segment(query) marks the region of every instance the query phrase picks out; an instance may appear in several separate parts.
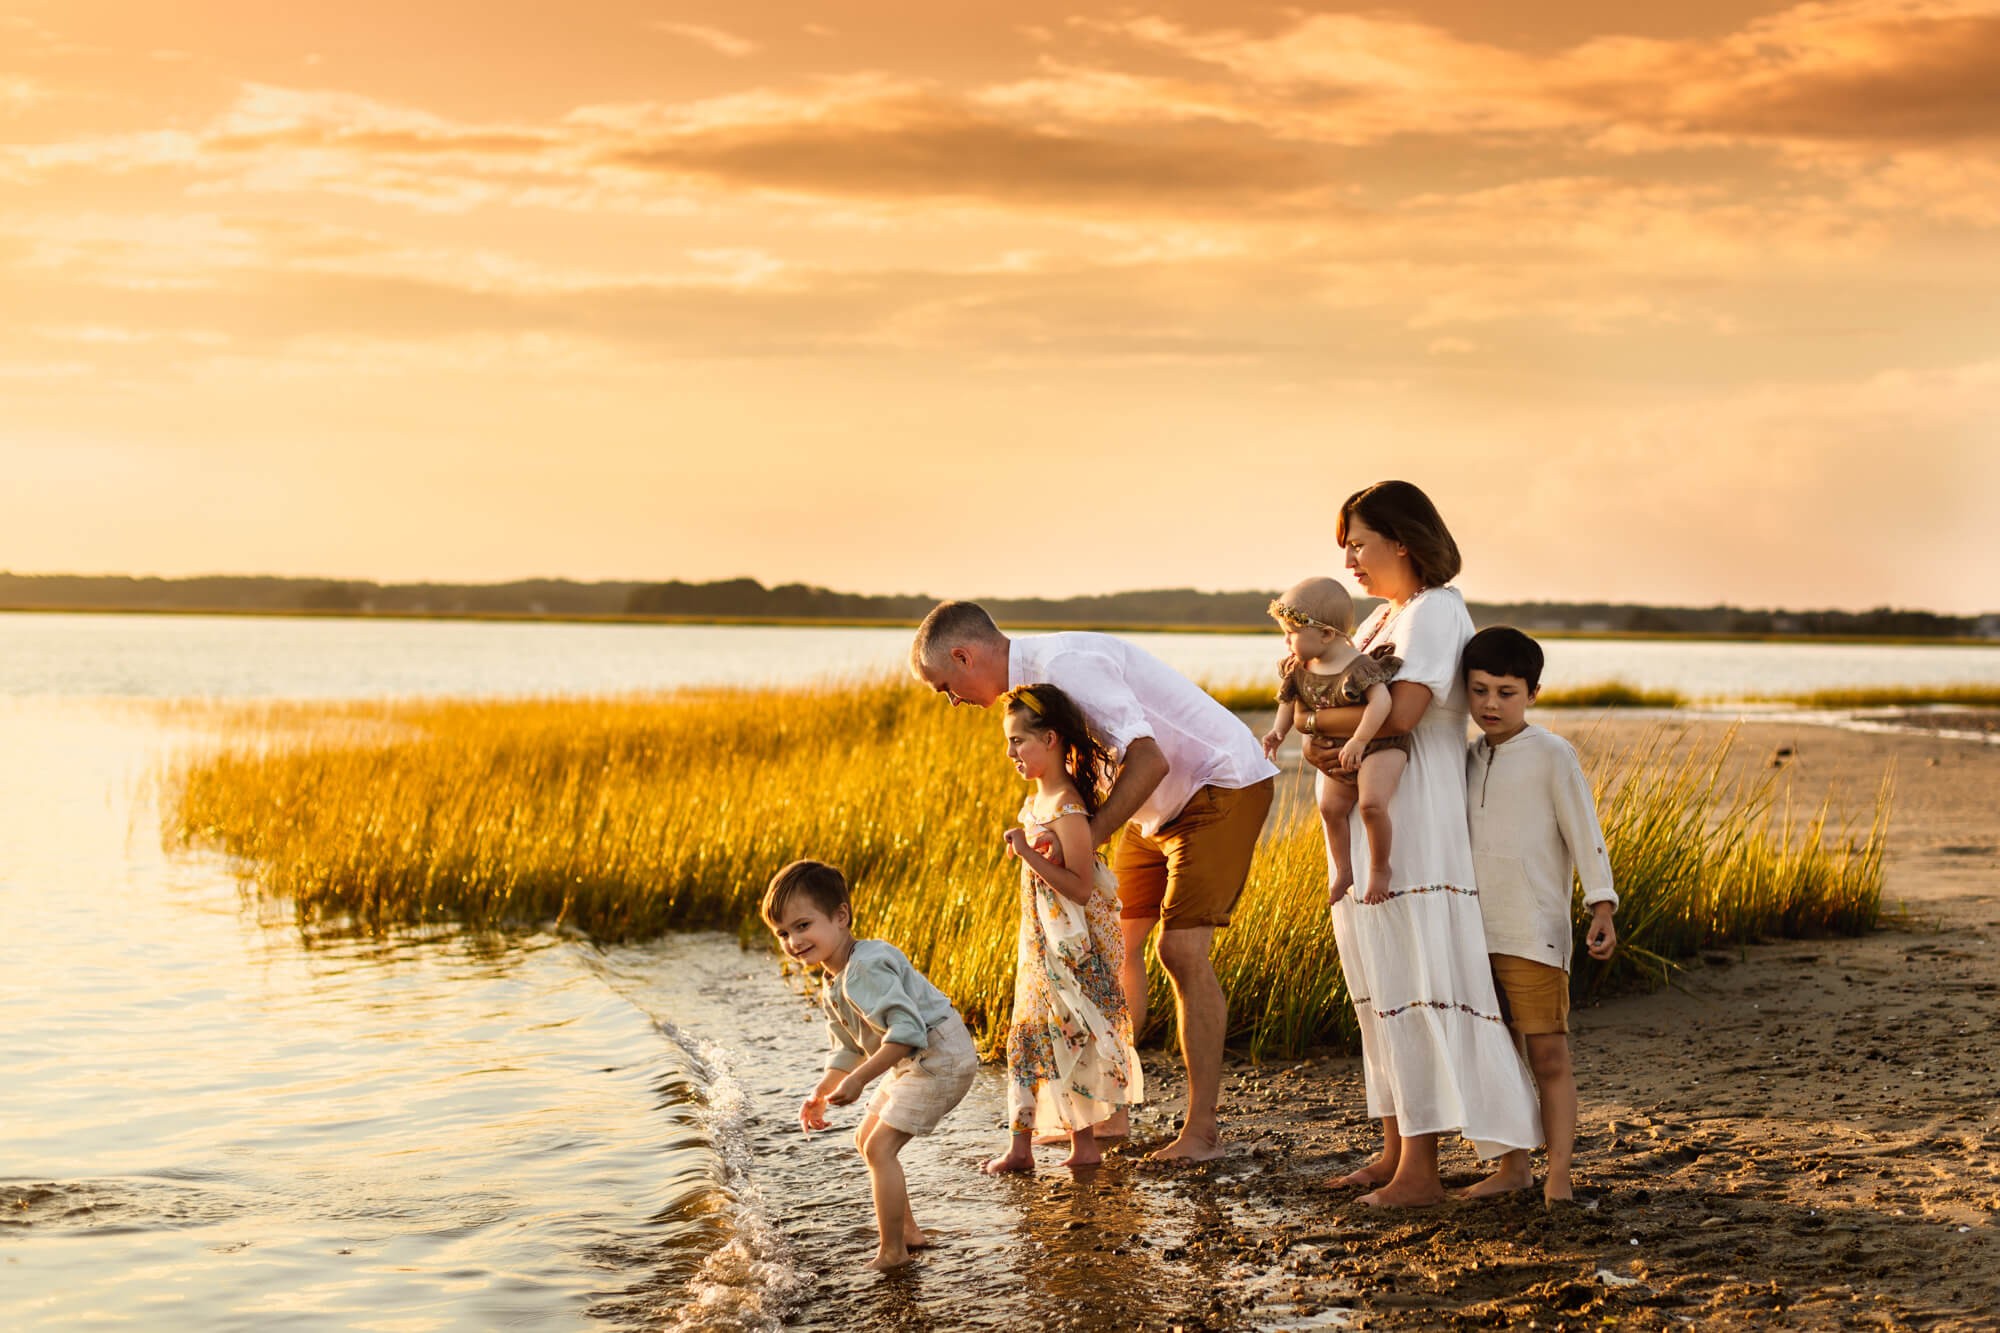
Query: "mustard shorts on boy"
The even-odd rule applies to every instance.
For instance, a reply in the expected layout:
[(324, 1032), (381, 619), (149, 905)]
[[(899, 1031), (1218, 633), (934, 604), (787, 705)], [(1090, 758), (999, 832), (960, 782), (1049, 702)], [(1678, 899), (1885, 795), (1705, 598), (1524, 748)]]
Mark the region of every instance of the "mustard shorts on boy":
[(1567, 1015), (1569, 1011), (1569, 977), (1564, 969), (1514, 955), (1492, 954), (1489, 958), (1504, 1017), (1513, 1031), (1523, 1036), (1567, 1033)]
[(891, 1127), (914, 1136), (928, 1135), (968, 1092), (978, 1066), (977, 1050), (961, 1018), (955, 1013), (927, 1031), (928, 1045), (891, 1068), (877, 1087), (866, 1110)]
[(1273, 798), (1275, 778), (1268, 778), (1240, 790), (1207, 785), (1198, 789), (1176, 817), (1148, 838), (1129, 825), (1120, 837), (1115, 867), (1122, 919), (1159, 919), (1163, 929), (1227, 926), (1245, 884), (1252, 857)]

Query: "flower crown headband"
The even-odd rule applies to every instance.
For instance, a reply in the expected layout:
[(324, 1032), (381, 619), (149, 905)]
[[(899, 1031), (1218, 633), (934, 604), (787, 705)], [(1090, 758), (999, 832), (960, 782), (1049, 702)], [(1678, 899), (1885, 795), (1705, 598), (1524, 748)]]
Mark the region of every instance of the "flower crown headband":
[(1290, 624), (1308, 626), (1343, 636), (1348, 635), (1350, 631), (1308, 614), (1274, 597), (1267, 607), (1267, 613), (1273, 618)]

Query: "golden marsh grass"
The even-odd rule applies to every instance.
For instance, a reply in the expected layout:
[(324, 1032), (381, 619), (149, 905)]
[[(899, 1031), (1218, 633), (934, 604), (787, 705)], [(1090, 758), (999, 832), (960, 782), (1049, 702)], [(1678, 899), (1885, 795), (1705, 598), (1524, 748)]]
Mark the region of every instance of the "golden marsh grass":
[[(1000, 845), (1023, 793), (1003, 759), (997, 715), (944, 707), (932, 694), (899, 684), (859, 683), (792, 691), (720, 690), (622, 698), (277, 705), (231, 713), (212, 747), (185, 754), (168, 772), (167, 840), (222, 849), (262, 891), (291, 899), (301, 918), (375, 930), (443, 919), (480, 927), (565, 923), (604, 941), (681, 929), (724, 928), (757, 938), (756, 905), (768, 877), (787, 860), (811, 855), (843, 867), (854, 884), (859, 931), (895, 942), (955, 1000), (989, 1047), (1007, 1019), (1013, 981), (1017, 883)], [(1772, 807), (1770, 788), (1725, 785), (1720, 752), (1677, 752), (1662, 744), (1597, 764), (1601, 807), (1621, 894), (1619, 962), (1577, 978), (1582, 987), (1634, 972), (1653, 975), (1702, 946), (1769, 935), (1865, 930), (1879, 906), (1886, 787), (1870, 829), (1828, 830), (1824, 812), (1794, 821)], [(1310, 804), (1295, 824), (1267, 832), (1234, 926), (1219, 936), (1215, 964), (1231, 1002), (1232, 1040), (1269, 1054), (1353, 1040), (1353, 1022), (1325, 915), (1324, 864)], [(1155, 966), (1155, 1030), (1172, 1014)]]

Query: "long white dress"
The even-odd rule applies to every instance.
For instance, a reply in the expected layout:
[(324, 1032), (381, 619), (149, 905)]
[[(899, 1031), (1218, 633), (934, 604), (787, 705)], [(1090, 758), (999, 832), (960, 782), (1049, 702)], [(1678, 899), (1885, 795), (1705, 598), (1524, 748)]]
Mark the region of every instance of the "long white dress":
[[(1390, 897), (1378, 905), (1363, 904), (1358, 884), (1333, 910), (1332, 917), (1343, 970), (1360, 1025), (1369, 1115), (1396, 1117), (1400, 1135), (1461, 1132), (1484, 1158), (1539, 1145), (1542, 1137), (1533, 1082), (1501, 1018), (1485, 946), (1466, 817), (1464, 756), (1469, 712), (1458, 661), (1473, 626), (1459, 591), (1445, 586), (1421, 591), (1396, 613), (1385, 603), (1358, 630), (1355, 643), (1365, 650), (1389, 642), (1404, 662), (1395, 679), (1427, 685), (1434, 698), (1413, 732), (1410, 759), (1389, 809), (1393, 830)], [(1356, 814), (1350, 831), (1354, 846), (1365, 846), (1366, 833)]]

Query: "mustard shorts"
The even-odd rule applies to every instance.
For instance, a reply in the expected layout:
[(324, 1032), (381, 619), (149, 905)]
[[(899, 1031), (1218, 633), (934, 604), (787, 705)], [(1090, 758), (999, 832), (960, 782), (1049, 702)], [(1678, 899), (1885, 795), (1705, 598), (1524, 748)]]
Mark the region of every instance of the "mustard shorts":
[(1163, 930), (1226, 926), (1243, 891), (1254, 851), (1273, 799), (1275, 779), (1269, 778), (1243, 789), (1201, 786), (1176, 816), (1149, 838), (1128, 826), (1120, 838), (1115, 864), (1122, 919), (1160, 920)]
[(1509, 954), (1492, 954), (1489, 959), (1503, 1014), (1513, 1031), (1523, 1036), (1567, 1033), (1567, 1017), (1569, 1010), (1569, 977), (1564, 969)]

